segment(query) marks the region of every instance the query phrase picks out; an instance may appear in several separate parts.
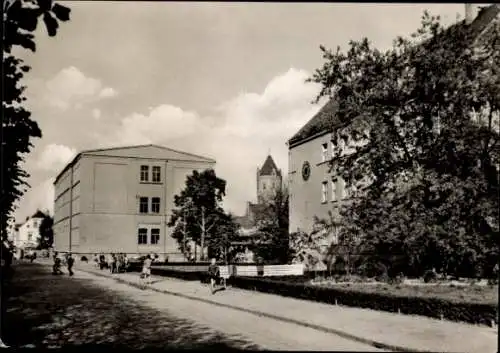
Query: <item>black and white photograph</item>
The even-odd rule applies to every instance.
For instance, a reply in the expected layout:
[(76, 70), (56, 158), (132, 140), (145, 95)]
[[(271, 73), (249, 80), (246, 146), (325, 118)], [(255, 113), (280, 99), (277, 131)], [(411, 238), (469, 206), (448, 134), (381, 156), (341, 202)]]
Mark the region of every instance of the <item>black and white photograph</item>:
[(498, 353), (500, 202), (500, 5), (495, 3), (285, 2), (4, 0), (2, 41), (1, 188), (0, 348), (213, 350)]

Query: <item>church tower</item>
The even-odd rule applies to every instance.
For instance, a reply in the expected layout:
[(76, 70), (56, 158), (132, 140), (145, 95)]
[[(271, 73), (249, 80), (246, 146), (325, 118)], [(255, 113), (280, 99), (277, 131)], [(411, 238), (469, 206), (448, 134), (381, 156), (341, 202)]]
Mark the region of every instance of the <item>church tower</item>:
[(282, 175), (281, 170), (278, 169), (273, 159), (270, 154), (269, 154), (261, 168), (257, 168), (257, 174), (256, 172), (257, 182), (257, 198), (258, 204), (263, 203), (271, 197), (276, 189), (281, 186), (282, 182)]

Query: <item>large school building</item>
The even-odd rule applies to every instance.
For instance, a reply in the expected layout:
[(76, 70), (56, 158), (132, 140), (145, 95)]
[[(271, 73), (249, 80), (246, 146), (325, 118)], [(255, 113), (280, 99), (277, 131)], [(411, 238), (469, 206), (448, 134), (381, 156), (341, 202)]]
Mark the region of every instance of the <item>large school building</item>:
[(171, 234), (171, 230), (167, 225), (174, 203), (174, 196), (184, 188), (186, 179), (194, 170), (201, 171), (214, 168), (216, 160), (155, 145), (141, 145), (124, 147), (84, 151), (79, 153), (60, 173), (55, 179), (54, 232), (54, 245), (56, 251), (82, 254), (121, 252), (134, 255), (139, 254), (154, 253), (171, 261), (185, 260)]

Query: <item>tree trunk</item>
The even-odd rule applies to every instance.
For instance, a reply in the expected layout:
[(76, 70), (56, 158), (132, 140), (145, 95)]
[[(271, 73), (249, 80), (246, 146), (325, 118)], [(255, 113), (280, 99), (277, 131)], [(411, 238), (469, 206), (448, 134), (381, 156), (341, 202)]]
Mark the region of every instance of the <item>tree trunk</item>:
[(201, 210), (202, 212), (202, 217), (201, 221), (202, 225), (201, 239), (201, 260), (204, 260), (204, 244), (206, 228), (205, 221), (205, 209), (203, 205)]

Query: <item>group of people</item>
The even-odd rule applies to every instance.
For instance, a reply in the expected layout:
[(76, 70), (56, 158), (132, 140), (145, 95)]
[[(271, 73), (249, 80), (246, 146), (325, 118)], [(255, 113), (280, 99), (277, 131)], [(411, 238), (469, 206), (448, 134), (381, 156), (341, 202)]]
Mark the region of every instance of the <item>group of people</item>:
[(100, 269), (108, 268), (111, 273), (116, 273), (125, 272), (129, 265), (129, 261), (125, 253), (110, 253), (107, 258), (102, 253), (99, 257), (98, 254), (94, 254), (94, 262), (96, 267)]
[[(54, 275), (58, 275), (63, 274), (61, 268), (63, 264), (63, 260), (59, 254), (58, 252), (55, 252), (53, 256), (53, 262), (54, 260), (53, 269), (53, 273)], [(68, 273), (70, 276), (74, 276), (74, 272), (72, 271), (74, 263), (74, 258), (73, 258), (71, 253), (67, 253), (65, 257), (64, 256), (64, 261), (67, 267)]]

